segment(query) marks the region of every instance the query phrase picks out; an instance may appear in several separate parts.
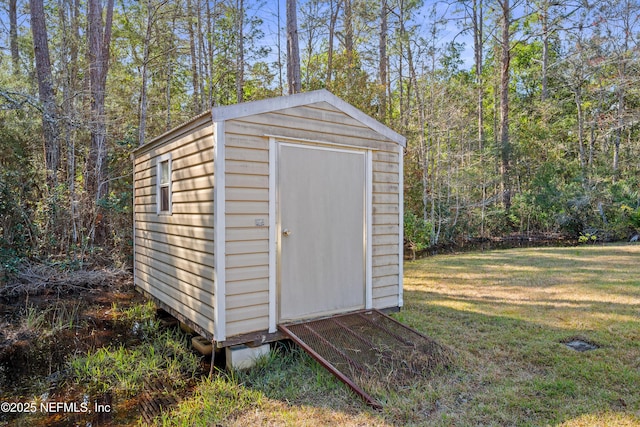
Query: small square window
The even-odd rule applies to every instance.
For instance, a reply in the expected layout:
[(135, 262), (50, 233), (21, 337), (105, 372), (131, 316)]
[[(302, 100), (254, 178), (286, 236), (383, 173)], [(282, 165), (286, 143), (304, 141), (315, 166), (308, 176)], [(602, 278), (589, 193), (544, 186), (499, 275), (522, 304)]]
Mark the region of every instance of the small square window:
[(169, 155), (165, 155), (158, 158), (157, 169), (157, 197), (158, 195), (157, 206), (158, 214), (171, 214), (171, 159)]

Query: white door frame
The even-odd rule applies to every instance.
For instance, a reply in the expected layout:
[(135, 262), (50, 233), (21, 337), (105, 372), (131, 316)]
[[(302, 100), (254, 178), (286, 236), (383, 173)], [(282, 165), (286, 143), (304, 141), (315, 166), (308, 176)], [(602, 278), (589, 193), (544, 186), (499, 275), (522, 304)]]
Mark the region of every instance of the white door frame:
[(363, 241), (365, 266), (365, 309), (371, 309), (373, 300), (372, 289), (372, 194), (373, 185), (372, 154), (373, 150), (366, 147), (357, 147), (326, 142), (298, 139), (287, 137), (269, 135), (269, 141), (269, 290), (269, 333), (277, 332), (278, 312), (278, 285), (279, 275), (278, 271), (280, 259), (280, 212), (278, 212), (278, 155), (280, 146), (285, 145), (339, 152), (358, 153), (363, 153), (365, 157), (365, 212), (364, 243)]

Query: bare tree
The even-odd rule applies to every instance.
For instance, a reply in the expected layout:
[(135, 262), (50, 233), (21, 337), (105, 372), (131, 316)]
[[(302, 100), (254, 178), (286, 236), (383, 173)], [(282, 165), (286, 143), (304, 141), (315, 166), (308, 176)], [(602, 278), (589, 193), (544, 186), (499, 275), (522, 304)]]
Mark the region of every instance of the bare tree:
[[(88, 0), (87, 6), (88, 10), (87, 17), (88, 56), (91, 105), (90, 111), (91, 119), (91, 144), (87, 161), (87, 185), (89, 193), (93, 197), (94, 205), (108, 193), (107, 168), (107, 145), (105, 104), (107, 75), (109, 66), (109, 59), (113, 17), (114, 0), (108, 0), (104, 9), (101, 0)], [(98, 216), (97, 211), (94, 209), (93, 227)], [(91, 238), (95, 238), (96, 234), (92, 233)]]
[(380, 95), (379, 118), (384, 121), (387, 115), (387, 96), (388, 86), (387, 82), (388, 58), (387, 54), (388, 20), (387, 18), (388, 12), (387, 0), (381, 0), (380, 11), (380, 27), (379, 50), (379, 73)]
[(613, 15), (608, 21), (610, 37), (616, 70), (615, 94), (616, 100), (616, 122), (613, 148), (614, 148), (612, 168), (614, 183), (618, 177), (620, 165), (620, 148), (623, 136), (628, 130), (628, 105), (629, 89), (637, 85), (637, 81), (631, 78), (631, 58), (637, 50), (637, 45), (632, 36), (637, 33), (637, 28), (640, 23), (640, 7), (636, 1), (630, 0), (626, 0), (618, 2), (612, 2), (609, 13)]
[[(217, 5), (214, 1), (213, 8), (211, 6), (211, 2), (206, 1), (206, 21), (207, 35), (206, 39), (207, 45), (207, 55), (208, 59), (207, 64), (206, 75), (209, 80), (207, 86), (207, 107), (212, 107), (214, 96), (213, 92), (214, 64), (214, 54), (213, 33), (214, 25), (213, 27), (214, 17), (213, 12)], [(173, 37), (172, 33), (171, 37)]]
[(509, 131), (509, 95), (510, 73), (511, 49), (511, 36), (510, 27), (512, 23), (511, 18), (511, 7), (510, 0), (497, 0), (499, 6), (500, 36), (499, 42), (500, 50), (500, 113), (499, 124), (501, 163), (500, 167), (503, 197), (503, 207), (507, 213), (511, 207), (511, 145)]
[(58, 10), (62, 32), (62, 38), (60, 48), (61, 56), (68, 59), (63, 63), (62, 74), (62, 111), (60, 123), (61, 129), (61, 136), (64, 140), (66, 148), (66, 173), (68, 192), (68, 203), (70, 215), (67, 219), (68, 223), (65, 227), (68, 233), (69, 242), (77, 243), (79, 238), (78, 213), (76, 186), (76, 145), (77, 133), (76, 124), (79, 120), (78, 96), (80, 84), (79, 72), (78, 51), (80, 37), (79, 14), (79, 0), (58, 0)]
[(327, 61), (326, 80), (325, 85), (330, 86), (333, 70), (333, 64), (334, 44), (335, 32), (336, 24), (340, 8), (340, 2), (339, 0), (334, 3), (334, 0), (330, 0), (330, 18), (329, 27), (328, 42)]
[(141, 85), (139, 123), (138, 145), (143, 145), (145, 138), (148, 102), (147, 95), (147, 89), (149, 54), (151, 38), (152, 22), (154, 13), (152, 7), (152, 0), (147, 0), (146, 5), (147, 12), (146, 21), (146, 27), (145, 36), (143, 42), (143, 54), (141, 78)]
[(19, 49), (18, 40), (17, 17), (17, 0), (9, 0), (9, 10), (10, 32), (9, 30), (10, 38), (10, 48), (12, 60), (13, 70), (13, 74), (19, 74), (20, 70), (20, 64)]
[(286, 6), (287, 12), (287, 77), (289, 90), (289, 94), (292, 94), (301, 92), (301, 83), (300, 60), (298, 35), (297, 16), (297, 4), (296, 0), (287, 0)]
[(236, 9), (236, 37), (237, 43), (236, 50), (237, 48), (236, 61), (236, 97), (238, 104), (244, 101), (244, 68), (245, 70), (244, 58), (244, 0), (237, 0)]
[(47, 185), (51, 191), (57, 183), (57, 173), (60, 166), (60, 143), (59, 138), (60, 134), (58, 120), (57, 109), (54, 97), (51, 66), (43, 0), (30, 0), (31, 18), (31, 26), (38, 84), (39, 98), (42, 105), (42, 120), (44, 143), (45, 164), (47, 175)]
[(483, 0), (473, 0), (472, 14), (472, 18), (474, 45), (474, 51), (475, 69), (477, 89), (477, 115), (478, 137), (478, 145), (481, 151), (484, 147), (484, 116), (483, 105), (484, 101), (483, 68), (483, 53), (484, 45), (483, 26), (484, 22), (483, 13)]
[(200, 85), (199, 82), (198, 65), (196, 41), (196, 36), (194, 26), (193, 18), (195, 11), (191, 0), (186, 0), (187, 23), (187, 27), (189, 38), (190, 55), (193, 91), (193, 103), (192, 105), (193, 113), (199, 113), (200, 99), (199, 89)]
[(281, 35), (281, 25), (280, 4), (280, 0), (278, 0), (277, 5), (277, 47), (276, 45), (277, 50), (277, 54), (278, 60), (277, 64), (278, 70), (278, 74), (279, 94), (284, 95), (283, 73), (282, 58)]
[(344, 44), (345, 52), (347, 56), (347, 64), (350, 69), (353, 65), (354, 59), (354, 42), (353, 19), (353, 15), (352, 0), (343, 0), (344, 8), (343, 24), (344, 28)]

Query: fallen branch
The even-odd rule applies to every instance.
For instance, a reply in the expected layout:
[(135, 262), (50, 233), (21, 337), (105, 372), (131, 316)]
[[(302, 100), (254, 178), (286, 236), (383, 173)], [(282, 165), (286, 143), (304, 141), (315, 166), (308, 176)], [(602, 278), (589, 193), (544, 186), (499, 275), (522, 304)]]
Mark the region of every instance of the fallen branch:
[(51, 265), (26, 262), (21, 265), (13, 279), (0, 288), (0, 297), (13, 298), (24, 295), (36, 295), (54, 293), (59, 295), (76, 291), (88, 290), (113, 284), (117, 279), (129, 276), (129, 273), (121, 269), (109, 269), (66, 271)]

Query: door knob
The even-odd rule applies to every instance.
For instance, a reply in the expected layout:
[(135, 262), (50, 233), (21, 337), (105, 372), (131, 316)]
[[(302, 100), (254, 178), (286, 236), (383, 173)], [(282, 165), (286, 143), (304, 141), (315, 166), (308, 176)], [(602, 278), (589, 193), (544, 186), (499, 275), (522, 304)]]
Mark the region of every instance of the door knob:
[(291, 235), (291, 231), (290, 230), (285, 228), (282, 232), (283, 236), (287, 237), (287, 236)]

